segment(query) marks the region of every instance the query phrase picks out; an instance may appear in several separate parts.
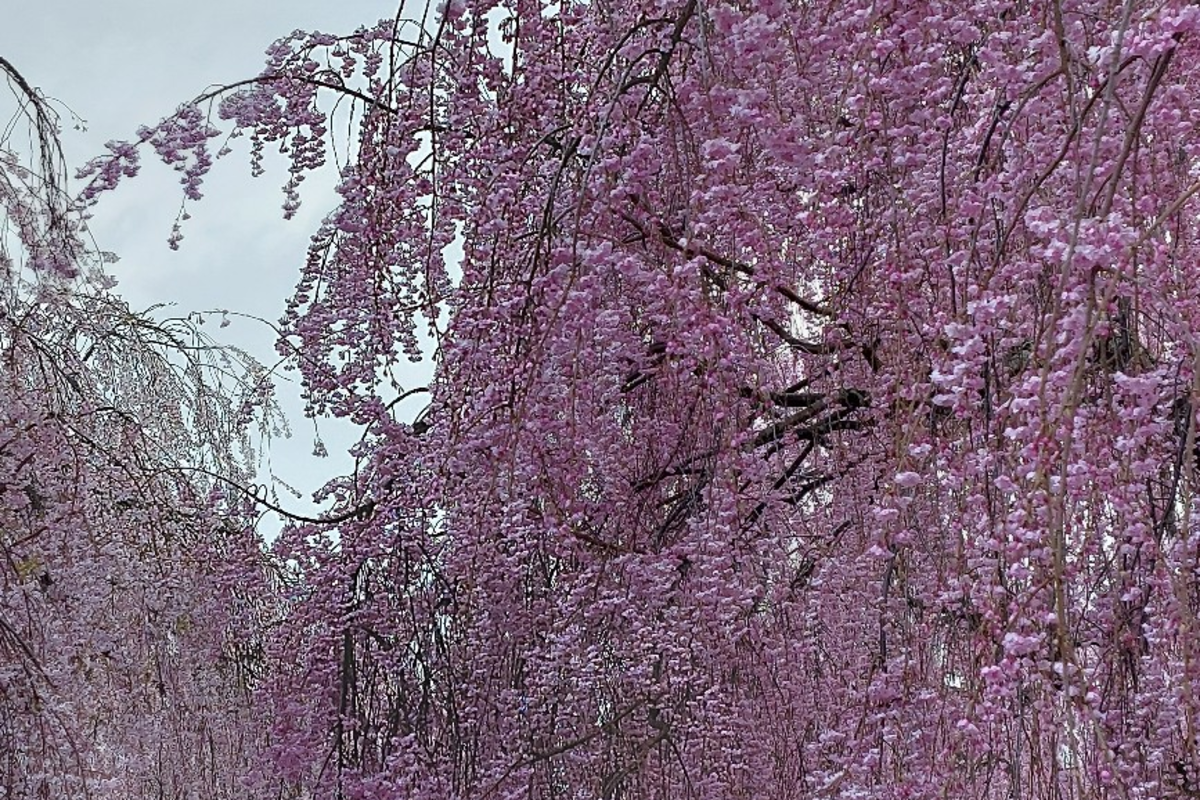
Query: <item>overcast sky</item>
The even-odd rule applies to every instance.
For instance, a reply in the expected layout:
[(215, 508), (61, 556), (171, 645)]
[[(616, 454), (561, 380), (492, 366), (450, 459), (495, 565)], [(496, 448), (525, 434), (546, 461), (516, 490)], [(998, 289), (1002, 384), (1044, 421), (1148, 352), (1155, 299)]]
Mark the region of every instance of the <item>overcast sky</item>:
[[(269, 43), (296, 29), (344, 33), (395, 13), (395, 4), (381, 0), (301, 0), (267, 3), (226, 0), (187, 3), (176, 0), (43, 0), (10, 5), (0, 30), (0, 51), (31, 83), (86, 121), (87, 131), (73, 131), (64, 113), (63, 143), (71, 170), (102, 151), (106, 140), (133, 138), (138, 125), (152, 124), (210, 86), (254, 76), (261, 70)], [(173, 253), (166, 243), (182, 197), (175, 173), (144, 152), (142, 174), (102, 200), (91, 228), (101, 249), (115, 252), (122, 260), (113, 267), (120, 293), (137, 309), (160, 303), (177, 304), (171, 315), (222, 308), (277, 320), (295, 280), (310, 235), (332, 204), (332, 175), (305, 180), (303, 209), (293, 221), (282, 220), (280, 187), (288, 175), (278, 165), (261, 178), (250, 179), (243, 138), (234, 154), (219, 162), (206, 182), (204, 200), (190, 204), (181, 250)], [(343, 455), (350, 432), (325, 422), (320, 428), (332, 457), (321, 462), (312, 457), (314, 427), (300, 416), (296, 386), (281, 385), (280, 394), (296, 434), (290, 442), (277, 442), (270, 455), (275, 474), (307, 493), (350, 463)], [(228, 328), (209, 331), (266, 359), (273, 357), (273, 336), (262, 325), (234, 319)], [(311, 512), (310, 503), (283, 498), (299, 511)]]

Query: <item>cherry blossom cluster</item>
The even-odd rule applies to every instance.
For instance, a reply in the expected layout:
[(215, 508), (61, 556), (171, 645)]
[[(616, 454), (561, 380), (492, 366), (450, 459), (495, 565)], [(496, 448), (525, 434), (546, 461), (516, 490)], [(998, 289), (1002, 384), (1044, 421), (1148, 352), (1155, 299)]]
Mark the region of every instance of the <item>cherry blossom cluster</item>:
[[(297, 182), (342, 144), (339, 203), (316, 232), (283, 317), (280, 350), (300, 373), (311, 414), (332, 413), (362, 427), (355, 472), (327, 484), (331, 517), (292, 524), (272, 547), (280, 565), (278, 621), (255, 642), (262, 659), (254, 696), (269, 742), (246, 784), (262, 795), (308, 797), (1002, 798), (1185, 797), (1200, 792), (1200, 576), (1197, 510), (1200, 299), (1195, 295), (1200, 107), (1194, 101), (1200, 14), (1183, 0), (927, 3), (676, 0), (595, 3), (510, 1), (432, 5), (341, 37), (297, 32), (272, 46), (264, 73), (226, 92), (219, 115), (251, 137), (254, 170), (268, 142), (291, 157), (285, 211), (294, 212)], [(167, 159), (203, 174), (209, 122), (193, 110), (156, 129)], [(428, 353), (434, 373), (416, 417), (392, 367)], [(354, 106), (352, 142), (335, 142), (322, 97)]]

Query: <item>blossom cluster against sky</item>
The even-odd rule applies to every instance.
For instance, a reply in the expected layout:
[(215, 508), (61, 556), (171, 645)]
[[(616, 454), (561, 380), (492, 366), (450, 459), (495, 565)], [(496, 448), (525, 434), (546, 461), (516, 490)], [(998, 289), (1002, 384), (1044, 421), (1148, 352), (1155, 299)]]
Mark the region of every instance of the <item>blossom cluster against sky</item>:
[[(64, 149), (70, 171), (103, 151), (106, 140), (134, 138), (137, 126), (154, 123), (208, 88), (251, 77), (261, 70), (267, 45), (295, 29), (343, 32), (396, 13), (394, 5), (382, 0), (297, 0), (287, 3), (247, 3), (230, 0), (148, 2), (144, 0), (53, 0), (8, 8), (0, 34), (0, 53), (55, 104), (62, 115)], [(120, 292), (136, 310), (169, 303), (157, 316), (180, 316), (222, 308), (275, 321), (294, 282), (312, 230), (333, 204), (333, 171), (305, 182), (304, 205), (295, 220), (282, 219), (284, 167), (268, 160), (266, 176), (250, 178), (244, 138), (207, 178), (202, 202), (190, 204), (181, 248), (174, 252), (166, 245), (183, 196), (175, 174), (145, 151), (141, 174), (102, 200), (91, 226), (97, 246), (121, 257), (112, 269)], [(314, 425), (303, 417), (295, 383), (279, 383), (279, 395), (294, 432), (292, 439), (272, 443), (267, 469), (305, 494), (304, 500), (281, 494), (281, 502), (301, 513), (313, 511), (306, 496), (330, 476), (346, 470), (345, 447), (353, 441), (353, 432), (324, 421), (319, 428), (332, 459), (314, 460)], [(219, 317), (208, 324), (215, 338), (244, 348), (269, 365), (274, 361), (273, 333), (266, 325), (231, 315), (229, 327), (218, 329)], [(6, 95), (0, 110), (6, 122), (13, 110)]]

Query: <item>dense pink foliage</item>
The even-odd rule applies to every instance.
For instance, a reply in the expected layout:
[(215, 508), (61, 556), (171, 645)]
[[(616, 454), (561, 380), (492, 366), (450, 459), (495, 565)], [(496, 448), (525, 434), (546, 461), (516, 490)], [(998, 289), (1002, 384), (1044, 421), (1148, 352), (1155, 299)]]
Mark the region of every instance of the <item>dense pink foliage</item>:
[[(1200, 796), (1200, 525), (1196, 507), (1200, 308), (1194, 195), (1200, 187), (1200, 10), (1184, 2), (708, 2), (451, 2), (414, 23), (411, 10), (346, 37), (298, 32), (273, 46), (264, 75), (224, 94), (218, 114), (251, 139), (255, 169), (267, 144), (293, 158), (284, 211), (294, 212), (303, 174), (324, 164), (332, 126), (321, 97), (354, 105), (357, 139), (340, 179), (340, 203), (317, 233), (282, 324), (313, 413), (334, 413), (362, 426), (358, 470), (326, 487), (337, 524), (295, 523), (272, 547), (290, 571), (285, 616), (265, 633), (259, 714), (272, 720), (264, 760), (247, 779), (264, 796), (379, 798), (1148, 798)], [(192, 198), (207, 167), (207, 117), (194, 108), (142, 136), (179, 168)], [(431, 349), (436, 374), (417, 418), (391, 369)], [(135, 163), (123, 144), (91, 168), (107, 188)]]

